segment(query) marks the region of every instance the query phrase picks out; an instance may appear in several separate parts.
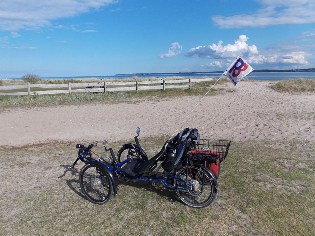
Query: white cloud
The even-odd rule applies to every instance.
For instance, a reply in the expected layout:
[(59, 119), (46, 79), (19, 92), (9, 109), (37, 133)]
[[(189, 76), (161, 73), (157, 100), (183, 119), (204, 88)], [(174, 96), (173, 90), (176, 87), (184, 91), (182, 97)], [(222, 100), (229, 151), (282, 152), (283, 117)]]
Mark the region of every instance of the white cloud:
[(291, 52), (283, 55), (278, 58), (279, 62), (286, 64), (302, 64), (306, 65), (310, 63), (306, 60), (306, 53), (301, 51), (298, 52)]
[(98, 32), (96, 30), (92, 29), (86, 29), (88, 30), (83, 30), (80, 32), (85, 33), (93, 33)]
[(261, 27), (271, 25), (296, 24), (304, 24), (315, 23), (315, 0), (298, 0), (300, 1), (292, 0), (260, 0), (262, 6), (257, 12), (253, 14), (226, 16), (216, 16), (212, 18), (215, 23), (220, 27), (225, 28), (257, 27)]
[(112, 3), (116, 2), (116, 0), (68, 0), (64, 1), (56, 0), (0, 0), (0, 30), (17, 31), (17, 30), (26, 29), (39, 28), (45, 26), (50, 25), (53, 20), (69, 17), (83, 13), (88, 11), (92, 9), (97, 9)]
[(161, 53), (160, 58), (169, 58), (174, 57), (181, 53), (182, 49), (182, 46), (177, 42), (173, 42), (169, 48), (167, 53), (162, 54)]
[(308, 55), (305, 51), (300, 50), (296, 47), (291, 47), (287, 45), (279, 45), (275, 47), (268, 50), (262, 50), (262, 53), (258, 49), (256, 45), (249, 45), (248, 40), (249, 38), (245, 35), (240, 35), (236, 41), (232, 44), (228, 44), (224, 45), (222, 41), (220, 41), (216, 44), (214, 43), (210, 45), (206, 46), (198, 46), (193, 48), (188, 51), (187, 56), (198, 56), (205, 59), (212, 60), (206, 65), (201, 66), (207, 68), (221, 68), (226, 66), (232, 62), (237, 56), (241, 56), (245, 58), (250, 64), (257, 65), (263, 65), (267, 67), (289, 66), (295, 66), (308, 65), (309, 63), (307, 59)]
[(304, 51), (300, 51), (293, 47), (293, 48), (283, 46), (283, 47), (279, 46), (268, 50), (264, 52), (263, 53), (250, 55), (248, 58), (248, 62), (255, 64), (282, 65), (292, 66), (297, 65), (302, 65), (306, 66), (306, 65), (310, 64), (306, 58), (310, 55)]
[(2, 48), (9, 49), (22, 49), (31, 50), (38, 49), (36, 47), (32, 46), (18, 46), (9, 45), (5, 46), (2, 46)]
[(208, 68), (223, 68), (221, 67), (225, 66), (222, 61), (215, 61), (211, 62), (206, 65), (202, 65), (201, 67)]
[(32, 50), (37, 49), (37, 47), (28, 45), (17, 45), (11, 42), (13, 37), (13, 39), (21, 37), (21, 35), (16, 32), (10, 32), (10, 36), (8, 36), (0, 37), (0, 49), (17, 49), (28, 50)]
[(252, 55), (253, 54), (258, 54), (258, 50), (256, 46), (254, 45), (248, 45), (247, 40), (248, 42), (248, 37), (245, 35), (240, 35), (238, 39), (232, 44), (223, 45), (223, 41), (220, 41), (216, 44), (214, 43), (210, 45), (206, 46), (198, 46), (189, 50), (187, 54), (188, 56), (192, 56), (196, 55), (200, 57), (218, 58), (234, 58), (241, 55), (248, 54)]
[[(98, 31), (92, 28), (82, 29), (84, 28), (80, 25), (59, 25), (61, 24), (53, 26), (51, 27), (57, 29), (70, 30), (75, 32), (84, 33), (95, 33)], [(88, 27), (93, 27), (92, 23), (91, 26), (89, 25), (87, 25)]]
[(22, 36), (18, 33), (16, 32), (11, 32), (11, 37), (14, 38), (18, 38)]

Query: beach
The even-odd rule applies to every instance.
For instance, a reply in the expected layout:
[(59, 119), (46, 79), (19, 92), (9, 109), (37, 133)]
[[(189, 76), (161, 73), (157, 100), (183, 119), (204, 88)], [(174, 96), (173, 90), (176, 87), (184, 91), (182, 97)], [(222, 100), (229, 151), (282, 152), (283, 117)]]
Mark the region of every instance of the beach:
[(315, 93), (292, 94), (276, 92), (269, 87), (274, 82), (264, 81), (242, 81), (236, 87), (231, 84), (215, 85), (222, 90), (217, 96), (188, 96), (175, 98), (153, 99), (137, 102), (111, 104), (69, 105), (49, 107), (23, 108), (17, 108), (0, 111), (0, 146), (21, 146), (33, 144), (54, 142), (107, 140), (112, 141), (128, 140), (133, 138), (137, 126), (141, 127), (141, 137), (159, 136), (163, 135), (168, 136), (185, 127), (194, 127), (199, 130), (202, 138), (219, 139), (229, 139), (233, 141), (292, 141), (297, 140), (315, 142)]
[[(123, 103), (95, 103), (83, 105), (70, 105), (29, 108), (19, 108), (1, 109), (0, 114), (0, 175), (1, 179), (0, 198), (1, 227), (4, 235), (57, 235), (64, 234), (93, 235), (203, 235), (213, 232), (217, 235), (310, 235), (313, 231), (315, 213), (313, 208), (315, 189), (314, 175), (315, 121), (315, 93), (287, 93), (277, 92), (269, 87), (275, 82), (241, 81), (237, 86), (227, 83), (216, 85), (218, 92), (209, 96), (151, 97), (146, 96)], [(95, 141), (108, 140), (114, 151), (118, 151), (122, 144), (133, 140), (137, 126), (141, 127), (140, 142), (150, 157), (159, 151), (165, 139), (180, 129), (186, 127), (196, 127), (200, 132), (202, 138), (231, 140), (232, 144), (227, 157), (221, 165), (216, 198), (209, 207), (202, 209), (195, 209), (188, 207), (176, 199), (174, 191), (163, 189), (156, 183), (118, 179), (118, 193), (105, 205), (91, 204), (82, 194), (79, 173), (85, 163), (79, 162), (73, 169), (71, 166), (77, 156), (76, 142), (85, 144)], [(93, 149), (94, 157), (102, 156), (107, 161), (108, 154), (100, 144)], [(155, 171), (163, 172), (159, 165)]]

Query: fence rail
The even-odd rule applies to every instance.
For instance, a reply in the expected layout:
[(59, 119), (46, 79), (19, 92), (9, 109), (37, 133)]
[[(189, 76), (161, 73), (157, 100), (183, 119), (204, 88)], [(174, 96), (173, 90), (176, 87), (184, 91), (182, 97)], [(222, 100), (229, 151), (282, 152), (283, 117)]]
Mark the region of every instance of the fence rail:
[(201, 78), (197, 79), (192, 79), (163, 80), (149, 81), (134, 81), (130, 82), (118, 81), (106, 81), (87, 83), (79, 83), (57, 84), (32, 84), (28, 83), (23, 85), (18, 85), (0, 86), (0, 95), (26, 95), (31, 96), (31, 95), (54, 94), (61, 94), (82, 93), (86, 92), (99, 93), (111, 92), (124, 91), (134, 91), (155, 90), (178, 89), (190, 89), (192, 83), (204, 82), (213, 80), (213, 78)]

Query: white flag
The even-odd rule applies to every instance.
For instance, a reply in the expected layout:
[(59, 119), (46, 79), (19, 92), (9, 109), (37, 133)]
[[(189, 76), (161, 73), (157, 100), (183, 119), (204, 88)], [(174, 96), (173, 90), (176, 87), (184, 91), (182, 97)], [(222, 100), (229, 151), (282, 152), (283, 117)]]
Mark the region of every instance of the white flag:
[(245, 60), (240, 57), (238, 57), (228, 68), (225, 72), (224, 74), (229, 78), (234, 85), (236, 85), (240, 80), (241, 79), (246, 76), (253, 71), (253, 69)]

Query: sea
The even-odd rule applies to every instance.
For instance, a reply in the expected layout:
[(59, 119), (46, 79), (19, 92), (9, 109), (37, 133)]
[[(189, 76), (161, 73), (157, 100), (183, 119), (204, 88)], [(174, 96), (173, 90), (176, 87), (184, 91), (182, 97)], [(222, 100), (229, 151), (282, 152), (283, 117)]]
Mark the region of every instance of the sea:
[[(103, 76), (104, 75), (87, 76), (81, 75), (83, 76), (76, 76), (54, 77), (40, 77), (45, 80), (56, 79), (65, 80), (72, 79), (90, 79), (94, 78), (101, 79), (128, 79), (137, 77), (138, 78), (154, 78), (177, 77), (198, 77), (202, 78), (204, 77), (219, 78), (222, 74), (222, 72), (190, 72), (188, 73), (182, 72), (180, 73), (146, 73), (124, 74), (109, 75)], [(279, 80), (300, 79), (300, 78), (307, 79), (315, 79), (315, 72), (266, 72), (254, 71), (247, 76), (246, 77), (250, 80), (262, 80), (266, 81), (270, 80), (271, 81)], [(21, 78), (16, 78), (19, 79)]]
[[(195, 72), (193, 73), (148, 73), (126, 74), (120, 74), (109, 76), (88, 76), (66, 77), (57, 77), (59, 78), (54, 77), (54, 79), (70, 79), (83, 78), (90, 79), (88, 78), (111, 79), (128, 79), (136, 77), (139, 78), (154, 78), (177, 77), (206, 77), (219, 78), (222, 74), (222, 72)], [(272, 80), (270, 81), (278, 80), (301, 79), (299, 78), (308, 79), (315, 79), (315, 72), (256, 72), (254, 71), (246, 77), (250, 80)], [(50, 76), (44, 79), (52, 79)]]

